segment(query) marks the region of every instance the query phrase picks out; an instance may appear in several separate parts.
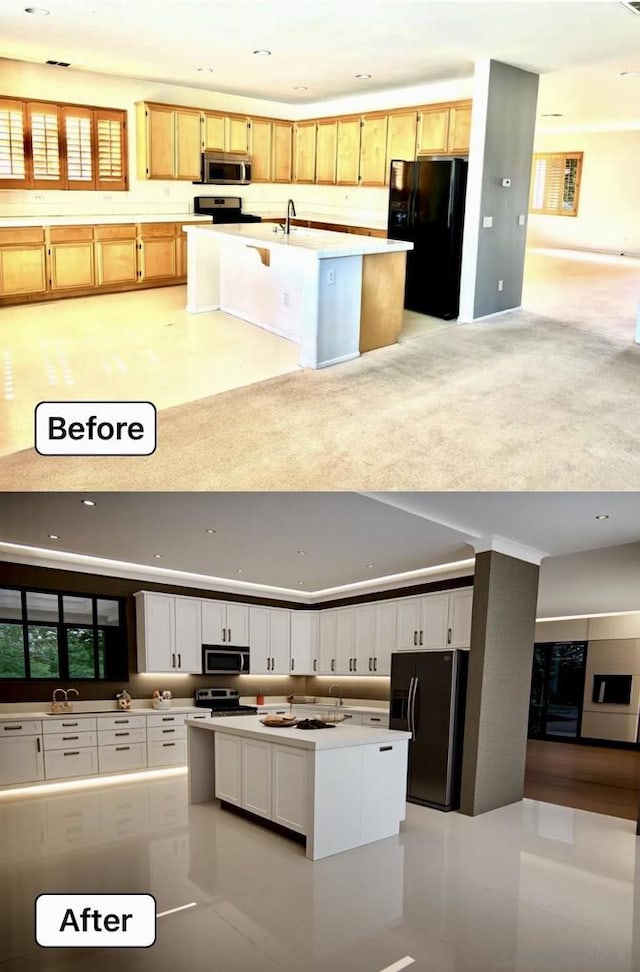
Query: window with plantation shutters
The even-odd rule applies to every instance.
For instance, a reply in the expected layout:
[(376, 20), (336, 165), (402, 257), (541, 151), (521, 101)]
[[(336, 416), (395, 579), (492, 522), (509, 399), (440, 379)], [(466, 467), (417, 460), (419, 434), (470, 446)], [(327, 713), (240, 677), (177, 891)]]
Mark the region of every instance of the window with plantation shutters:
[(49, 102), (29, 102), (0, 98), (0, 190), (11, 188), (40, 189), (127, 190), (126, 114), (124, 110), (65, 105)]
[(25, 188), (27, 183), (25, 148), (24, 143), (24, 118), (22, 102), (16, 102), (3, 99), (0, 102), (0, 188)]
[(582, 153), (547, 153), (534, 155), (533, 160), (530, 205), (530, 212), (543, 214), (573, 216), (577, 216), (582, 160)]

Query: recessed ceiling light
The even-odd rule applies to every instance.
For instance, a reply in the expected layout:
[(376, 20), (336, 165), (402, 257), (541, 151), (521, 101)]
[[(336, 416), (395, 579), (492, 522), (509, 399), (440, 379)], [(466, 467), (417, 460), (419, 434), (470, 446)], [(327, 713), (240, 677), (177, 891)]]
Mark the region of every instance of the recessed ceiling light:
[(155, 559), (163, 559), (163, 555), (158, 553), (157, 553), (153, 555)]
[(258, 49), (253, 51), (253, 54), (259, 56), (271, 56), (271, 51), (264, 49)]
[(56, 540), (60, 539), (60, 536), (52, 533), (51, 532), (48, 536), (49, 539)]
[(610, 514), (599, 514), (595, 516), (595, 519), (600, 520), (606, 520), (610, 518)]
[(545, 113), (540, 116), (544, 118), (552, 117), (553, 118), (562, 117), (564, 116), (560, 113)]
[(93, 507), (97, 505), (96, 501), (94, 501), (90, 499), (84, 499), (81, 501), (83, 505), (91, 507)]
[(308, 87), (300, 85), (296, 86), (294, 86), (293, 89), (295, 91), (307, 91)]
[(213, 73), (214, 69), (209, 67), (198, 67), (196, 71), (201, 72)]
[(373, 568), (374, 566), (374, 564), (372, 563), (370, 563), (365, 566), (368, 568)]
[(216, 533), (216, 530), (212, 528), (207, 528), (205, 532), (210, 535)]
[(373, 76), (367, 73), (360, 73), (355, 75), (356, 80), (357, 79), (369, 79)]
[(296, 550), (298, 555), (306, 555), (307, 553), (307, 551), (303, 549)]
[(30, 8), (25, 8), (25, 12), (32, 15), (41, 16), (46, 16), (50, 14), (50, 12), (48, 9), (37, 7), (28, 7)]
[(298, 586), (303, 586), (305, 582), (303, 581), (299, 581), (298, 584)]
[(238, 569), (235, 571), (239, 574), (241, 574), (243, 571), (243, 569)]
[(620, 73), (620, 76), (624, 77), (631, 76), (636, 76), (640, 74), (640, 71), (636, 70), (627, 70), (629, 71), (624, 71)]

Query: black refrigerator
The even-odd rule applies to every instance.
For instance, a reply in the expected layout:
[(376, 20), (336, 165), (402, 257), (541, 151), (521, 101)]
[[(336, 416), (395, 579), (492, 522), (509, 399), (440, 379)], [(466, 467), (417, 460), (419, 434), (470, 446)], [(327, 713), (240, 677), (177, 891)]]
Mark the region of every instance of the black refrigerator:
[(449, 320), (458, 317), (464, 214), (468, 163), (462, 159), (444, 159), (414, 162), (391, 161), (388, 224), (388, 238), (413, 242), (415, 248), (407, 253), (407, 268), (405, 292), (405, 308)]
[(457, 809), (459, 805), (460, 783), (468, 659), (468, 652), (460, 650), (397, 652), (392, 654), (391, 672), (390, 728), (412, 732), (409, 748), (407, 801), (447, 811)]

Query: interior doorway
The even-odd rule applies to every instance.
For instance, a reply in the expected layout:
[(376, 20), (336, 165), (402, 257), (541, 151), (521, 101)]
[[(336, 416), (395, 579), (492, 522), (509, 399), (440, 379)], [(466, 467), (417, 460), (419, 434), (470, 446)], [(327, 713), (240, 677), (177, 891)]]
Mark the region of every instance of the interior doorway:
[(534, 648), (529, 718), (529, 737), (534, 739), (575, 741), (580, 736), (584, 691), (587, 648), (587, 642), (537, 643)]

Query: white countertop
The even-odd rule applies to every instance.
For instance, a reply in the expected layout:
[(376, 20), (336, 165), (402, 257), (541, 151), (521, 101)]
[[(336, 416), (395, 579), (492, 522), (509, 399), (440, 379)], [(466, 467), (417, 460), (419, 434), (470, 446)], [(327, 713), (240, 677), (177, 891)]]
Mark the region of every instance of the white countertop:
[(412, 734), (403, 731), (346, 725), (341, 723), (331, 728), (305, 731), (295, 728), (279, 728), (263, 726), (257, 716), (250, 715), (225, 718), (216, 718), (209, 721), (195, 722), (187, 719), (187, 725), (193, 728), (208, 731), (219, 731), (241, 736), (260, 739), (264, 741), (270, 740), (275, 743), (313, 750), (326, 750), (366, 745), (387, 744), (410, 739)]
[(269, 223), (259, 224), (216, 225), (186, 227), (187, 234), (199, 236), (204, 235), (223, 236), (225, 239), (272, 250), (287, 250), (312, 256), (317, 259), (407, 251), (414, 248), (411, 242), (386, 239), (297, 227), (291, 227), (290, 235), (286, 236), (279, 227)]
[[(295, 218), (299, 220), (348, 226), (355, 226), (373, 230), (387, 232), (386, 209), (383, 219), (364, 216), (360, 219), (352, 215), (348, 217), (316, 211), (305, 210), (301, 212), (298, 211)], [(252, 210), (263, 220), (277, 220), (283, 224), (285, 220), (284, 211), (260, 211), (255, 205)]]
[(49, 226), (114, 224), (163, 223), (179, 223), (183, 221), (193, 221), (211, 224), (211, 216), (180, 213), (152, 214), (127, 214), (94, 214), (72, 215), (52, 215), (13, 217), (0, 217), (0, 228), (38, 227)]
[(117, 708), (88, 711), (79, 711), (74, 709), (70, 711), (52, 713), (44, 709), (37, 711), (26, 711), (13, 713), (5, 712), (0, 712), (0, 722), (21, 722), (25, 721), (55, 718), (95, 718), (101, 716), (113, 716), (144, 715), (178, 713), (202, 713), (203, 710), (194, 706), (177, 706), (166, 709), (155, 709), (150, 706), (133, 708), (126, 710)]

